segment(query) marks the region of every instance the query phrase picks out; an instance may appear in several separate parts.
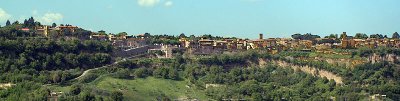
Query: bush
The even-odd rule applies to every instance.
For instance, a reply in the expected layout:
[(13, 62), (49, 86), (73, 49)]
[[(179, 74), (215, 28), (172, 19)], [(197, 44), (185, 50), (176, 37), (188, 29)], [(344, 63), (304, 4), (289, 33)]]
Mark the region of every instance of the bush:
[(86, 74), (86, 75), (79, 79), (79, 81), (83, 83), (87, 83), (91, 82), (97, 78), (98, 76), (98, 75), (91, 73), (90, 73)]
[(79, 95), (81, 91), (81, 85), (75, 84), (71, 86), (70, 93), (73, 95)]
[(115, 101), (122, 101), (123, 99), (123, 93), (118, 91), (115, 91), (111, 93), (111, 99)]
[(148, 73), (147, 74), (147, 69), (143, 68), (138, 68), (140, 69), (136, 69), (134, 72), (134, 76), (137, 78), (143, 78), (147, 77)]
[(125, 79), (129, 79), (131, 76), (130, 77), (130, 73), (129, 69), (121, 69), (119, 70), (112, 75), (114, 78)]

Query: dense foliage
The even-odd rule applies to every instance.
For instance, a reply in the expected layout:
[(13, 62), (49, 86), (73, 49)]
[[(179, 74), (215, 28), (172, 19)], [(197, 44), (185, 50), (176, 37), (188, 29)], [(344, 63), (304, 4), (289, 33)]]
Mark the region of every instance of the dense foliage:
[[(40, 23), (34, 23), (33, 17), (21, 24), (17, 23), (0, 28), (0, 84), (6, 83), (17, 84), (10, 89), (4, 90), (0, 90), (0, 100), (9, 100), (13, 101), (24, 100), (47, 100), (50, 90), (42, 87), (42, 85), (49, 84), (64, 84), (68, 81), (76, 77), (82, 73), (81, 70), (84, 70), (105, 65), (112, 62), (110, 53), (114, 50), (109, 42), (105, 42), (92, 40), (80, 40), (76, 38), (46, 38), (37, 36), (33, 31), (28, 32), (19, 30), (19, 28), (26, 27), (32, 28)], [(79, 30), (76, 34), (81, 34)], [(30, 96), (32, 97), (25, 97)]]
[(312, 35), (311, 33), (307, 33), (302, 35), (303, 34), (296, 33), (298, 34), (293, 34), (292, 37), (293, 39), (304, 40), (313, 40), (317, 38), (320, 38), (320, 36), (316, 35)]
[[(186, 57), (179, 55), (171, 59), (162, 59), (144, 58), (122, 61), (108, 68), (95, 69), (79, 79), (74, 79), (84, 72), (81, 71), (113, 63), (110, 54), (113, 49), (108, 41), (80, 40), (80, 36), (85, 37), (90, 33), (80, 28), (77, 32), (56, 33), (60, 35), (48, 38), (36, 36), (34, 32), (19, 31), (19, 28), (26, 27), (31, 28), (40, 24), (30, 18), (22, 24), (16, 22), (12, 24), (8, 21), (6, 26), (0, 28), (0, 83), (12, 83), (16, 85), (7, 89), (0, 88), (0, 100), (22, 101), (38, 101), (49, 100), (50, 93), (54, 93), (49, 84), (70, 87), (59, 97), (54, 97), (62, 101), (83, 101), (104, 100), (123, 101), (126, 96), (123, 89), (106, 90), (97, 88), (91, 84), (97, 82), (103, 77), (110, 77), (129, 80), (151, 76), (160, 79), (166, 79), (176, 81), (186, 81), (188, 87), (204, 91), (211, 100), (254, 100), (258, 101), (279, 100), (355, 100), (364, 100), (375, 94), (382, 94), (393, 100), (400, 99), (400, 69), (398, 64), (384, 61), (358, 65), (352, 69), (330, 64), (326, 61), (316, 60), (308, 61), (303, 59), (310, 58), (310, 52), (294, 51), (281, 52), (275, 55), (269, 54), (263, 50), (251, 51), (229, 54), (222, 54), (207, 56)], [(300, 66), (308, 66), (320, 70), (324, 70), (343, 77), (343, 84), (338, 84), (333, 80), (317, 77), (299, 70), (283, 67), (273, 64), (272, 60), (288, 62), (288, 64)], [(363, 48), (355, 50), (349, 50), (353, 56), (368, 57), (375, 55), (384, 56), (388, 54), (400, 55), (400, 49), (379, 47), (375, 49)], [(193, 36), (188, 37), (183, 34), (179, 36), (158, 35), (152, 36), (147, 33), (143, 37), (150, 38), (152, 44), (179, 44), (179, 38), (196, 38)], [(312, 34), (294, 34), (292, 38), (305, 40), (314, 39), (320, 37)], [(161, 95), (153, 99), (162, 100), (173, 100), (165, 95)], [(214, 37), (210, 35), (203, 35), (202, 38), (211, 39), (220, 39), (223, 37)], [(316, 43), (333, 43), (338, 40), (322, 40)], [(366, 38), (363, 33), (355, 37)], [(267, 60), (265, 64), (261, 64), (259, 60)], [(79, 38), (67, 38), (62, 36), (73, 36)], [(337, 35), (331, 35), (330, 38), (337, 38)], [(385, 37), (377, 35), (373, 37)]]
[[(399, 76), (400, 69), (391, 63), (383, 62), (372, 64), (367, 64), (359, 65), (352, 70), (341, 67), (336, 67), (325, 62), (319, 61), (304, 61), (281, 57), (278, 55), (272, 55), (261, 52), (250, 51), (233, 55), (222, 54), (222, 55), (200, 57), (196, 58), (185, 58), (185, 61), (181, 61), (178, 57), (173, 61), (166, 59), (148, 59), (131, 61), (123, 64), (130, 67), (132, 72), (127, 74), (133, 74), (129, 78), (144, 78), (148, 76), (153, 76), (159, 78), (178, 80), (187, 80), (189, 84), (195, 85), (196, 89), (201, 89), (206, 91), (206, 93), (210, 98), (218, 100), (306, 100), (327, 100), (331, 99), (342, 100), (359, 100), (366, 99), (375, 94), (382, 94), (391, 99), (399, 99)], [(316, 77), (298, 70), (293, 70), (289, 68), (282, 68), (272, 64), (263, 66), (259, 66), (256, 61), (261, 58), (285, 61), (297, 65), (308, 65), (320, 69), (332, 72), (340, 76), (344, 77), (344, 85), (336, 84), (335, 80), (330, 80), (323, 78)], [(292, 53), (301, 56), (306, 56), (306, 53)], [(119, 67), (124, 68), (124, 66)]]

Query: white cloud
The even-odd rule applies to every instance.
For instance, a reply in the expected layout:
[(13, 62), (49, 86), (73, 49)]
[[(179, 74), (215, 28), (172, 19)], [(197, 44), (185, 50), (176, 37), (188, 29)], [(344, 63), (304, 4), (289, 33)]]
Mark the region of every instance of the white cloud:
[(58, 22), (58, 24), (61, 20), (62, 22), (63, 16), (61, 13), (47, 13), (45, 14), (41, 17), (35, 17), (38, 18), (37, 20), (44, 24), (51, 24), (55, 22)]
[(173, 2), (171, 1), (166, 1), (164, 5), (167, 7), (171, 7), (173, 4)]
[(38, 14), (38, 10), (33, 10), (32, 13), (33, 15), (37, 15)]
[(11, 15), (9, 14), (1, 8), (0, 9), (0, 21), (3, 22), (9, 19), (10, 17), (11, 19)]
[(152, 7), (159, 3), (161, 1), (159, 0), (138, 0), (138, 2), (139, 6), (148, 7)]

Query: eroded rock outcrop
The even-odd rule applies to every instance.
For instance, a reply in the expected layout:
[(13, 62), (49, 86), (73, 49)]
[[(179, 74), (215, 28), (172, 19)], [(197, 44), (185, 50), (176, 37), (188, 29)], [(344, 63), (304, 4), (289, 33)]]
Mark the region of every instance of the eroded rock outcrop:
[(390, 54), (380, 55), (375, 53), (372, 55), (368, 56), (368, 62), (375, 63), (384, 61), (393, 62), (393, 63), (398, 62), (398, 60), (400, 57), (395, 55), (396, 54)]
[(303, 66), (295, 65), (292, 64), (284, 61), (278, 60), (269, 60), (259, 59), (260, 66), (261, 65), (265, 65), (269, 63), (272, 63), (279, 66), (280, 67), (289, 67), (295, 70), (301, 70), (303, 72), (310, 74), (314, 76), (323, 77), (321, 78), (325, 77), (330, 80), (334, 80), (337, 84), (343, 84), (343, 78), (331, 72), (324, 70), (323, 70), (308, 66), (308, 65)]

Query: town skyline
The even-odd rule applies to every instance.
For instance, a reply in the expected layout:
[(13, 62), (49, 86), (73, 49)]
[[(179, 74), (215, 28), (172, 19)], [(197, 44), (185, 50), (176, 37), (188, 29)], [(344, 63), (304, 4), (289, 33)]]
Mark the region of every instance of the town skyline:
[(1, 0), (0, 5), (0, 101), (163, 101), (235, 101), (239, 100), (250, 101), (368, 101), (385, 101), (400, 100), (400, 33), (400, 5), (400, 0), (240, 0)]
[[(352, 1), (341, 0), (331, 1), (305, 0), (301, 1), (277, 0), (244, 0), (222, 1), (187, 1), (165, 0), (124, 0), (117, 2), (102, 0), (94, 2), (90, 0), (86, 1), (79, 1), (76, 7), (69, 7), (65, 9), (64, 4), (75, 1), (51, 1), (45, 2), (31, 1), (23, 1), (26, 3), (21, 4), (21, 0), (7, 0), (0, 3), (0, 16), (1, 26), (4, 26), (6, 20), (22, 22), (26, 18), (33, 16), (39, 21), (49, 25), (53, 22), (60, 24), (72, 24), (95, 32), (101, 30), (113, 33), (126, 32), (130, 34), (135, 35), (143, 33), (177, 35), (184, 33), (188, 36), (192, 34), (197, 35), (209, 34), (226, 37), (235, 37), (257, 39), (257, 34), (262, 33), (267, 37), (277, 37), (286, 38), (295, 33), (310, 33), (324, 36), (346, 32), (350, 35), (355, 35), (356, 33), (375, 34), (381, 34), (391, 36), (392, 33), (397, 32), (400, 27), (398, 19), (400, 15), (398, 8), (395, 4), (399, 4), (400, 2), (395, 0), (388, 0), (380, 1), (366, 0), (362, 1), (358, 0)], [(54, 5), (54, 7), (45, 5)]]

